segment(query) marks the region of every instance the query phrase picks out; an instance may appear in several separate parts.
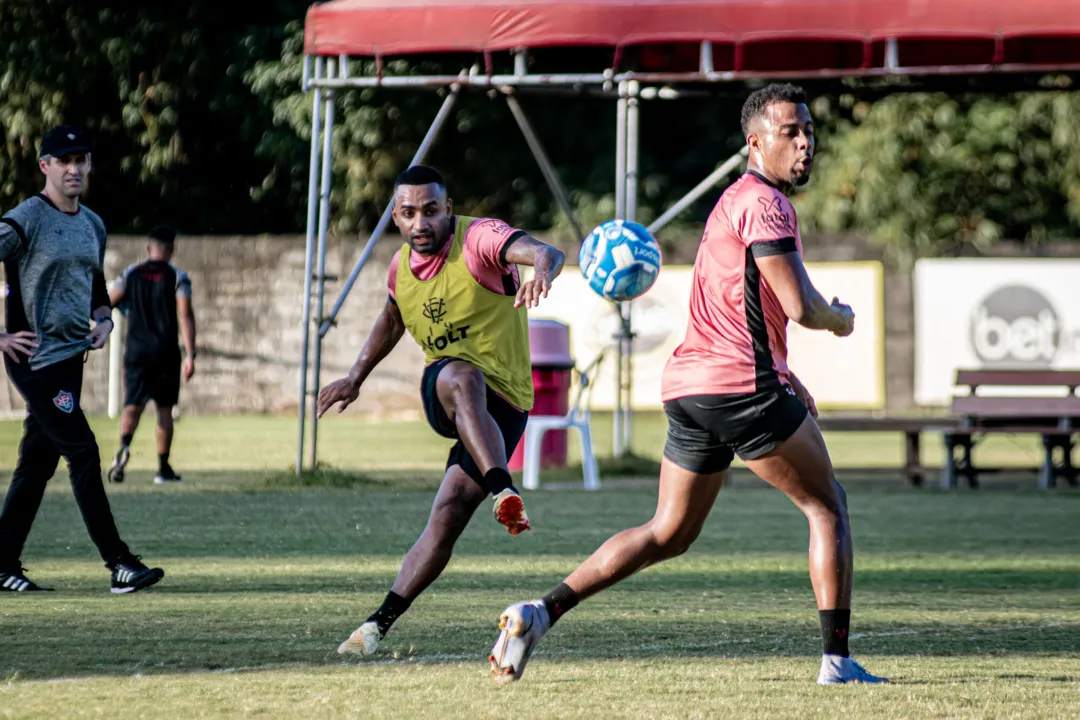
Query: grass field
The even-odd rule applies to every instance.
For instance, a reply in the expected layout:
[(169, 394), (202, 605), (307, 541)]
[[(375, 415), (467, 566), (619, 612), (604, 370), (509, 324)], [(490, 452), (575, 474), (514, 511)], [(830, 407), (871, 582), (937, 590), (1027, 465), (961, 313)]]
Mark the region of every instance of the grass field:
[[(294, 418), (267, 417), (191, 417), (180, 420), (172, 453), (178, 469), (194, 470), (231, 485), (241, 477), (280, 472), (295, 464), (296, 422)], [(450, 443), (434, 434), (424, 422), (365, 422), (331, 413), (319, 423), (319, 462), (350, 471), (379, 471), (380, 477), (393, 477), (396, 470), (406, 477), (440, 475)], [(903, 460), (902, 436), (896, 433), (831, 433), (826, 436), (835, 467), (899, 468)], [(976, 449), (976, 463), (1006, 467), (1015, 466), (1036, 467), (1043, 453), (1036, 436), (994, 435)], [(661, 413), (637, 413), (632, 423), (634, 453), (658, 461), (663, 450), (666, 422)], [(152, 426), (148, 424), (137, 434), (131, 468), (151, 473), (157, 467)], [(14, 467), (21, 430), (20, 422), (0, 421), (0, 469)], [(94, 417), (91, 422), (98, 436), (105, 464), (116, 449), (118, 421)], [(612, 444), (611, 415), (598, 413), (593, 419), (593, 438), (597, 456), (609, 456)], [(939, 436), (928, 434), (923, 439), (923, 463), (939, 466), (945, 456)], [(568, 443), (571, 464), (580, 462), (574, 435)], [(150, 412), (144, 422), (153, 423)]]
[[(405, 552), (424, 524), (447, 447), (420, 423), (365, 424), (339, 417), (322, 424), (321, 454), (352, 486), (290, 487), (286, 467), (294, 460), (294, 421), (274, 418), (186, 418), (179, 424), (173, 463), (186, 474), (184, 486), (162, 488), (150, 484), (154, 462), (149, 425), (139, 437), (128, 483), (109, 489), (118, 524), (135, 551), (167, 569), (165, 581), (147, 593), (112, 597), (61, 471), (51, 484), (23, 558), (32, 578), (59, 591), (53, 595), (0, 595), (0, 717), (550, 717), (705, 718), (709, 717), (1060, 718), (1080, 716), (1080, 492), (1000, 488), (951, 492), (854, 481), (848, 485), (857, 556), (852, 649), (870, 670), (893, 678), (893, 686), (821, 688), (814, 684), (820, 645), (806, 568), (806, 522), (780, 494), (746, 482), (723, 493), (699, 541), (687, 555), (638, 575), (568, 614), (542, 644), (522, 682), (498, 689), (489, 682), (485, 658), (497, 634), (495, 622), (505, 604), (546, 592), (611, 533), (648, 519), (656, 500), (653, 484), (608, 482), (600, 493), (539, 491), (526, 495), (535, 530), (514, 541), (485, 512), (468, 528), (446, 573), (397, 625), (374, 660), (342, 659), (334, 649), (381, 601)], [(899, 437), (828, 437), (838, 467), (899, 464)], [(984, 448), (985, 456), (1000, 464), (1034, 465), (1038, 446), (1021, 437)], [(662, 447), (663, 420), (643, 416), (635, 425), (635, 450), (655, 458)], [(11, 469), (17, 451), (18, 423), (0, 423), (0, 468)], [(112, 454), (116, 424), (95, 420), (104, 455)], [(610, 426), (598, 421), (597, 443), (610, 443)], [(941, 450), (927, 441), (927, 462)]]

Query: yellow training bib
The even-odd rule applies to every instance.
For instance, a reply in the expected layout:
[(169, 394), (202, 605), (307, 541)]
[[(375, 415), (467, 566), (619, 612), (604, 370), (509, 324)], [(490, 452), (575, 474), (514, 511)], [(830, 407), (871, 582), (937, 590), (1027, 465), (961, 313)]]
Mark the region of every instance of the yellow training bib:
[(396, 301), (406, 329), (423, 350), (428, 362), (446, 358), (457, 358), (473, 364), (483, 372), (488, 386), (522, 410), (531, 410), (534, 401), (530, 357), (527, 312), (526, 307), (514, 308), (514, 297), (496, 293), (480, 285), (467, 268), (463, 252), (463, 242), (466, 231), (475, 218), (458, 216), (449, 254), (443, 268), (430, 280), (419, 280), (412, 271), (410, 264), (411, 249), (407, 243), (402, 245), (398, 263), (395, 293)]

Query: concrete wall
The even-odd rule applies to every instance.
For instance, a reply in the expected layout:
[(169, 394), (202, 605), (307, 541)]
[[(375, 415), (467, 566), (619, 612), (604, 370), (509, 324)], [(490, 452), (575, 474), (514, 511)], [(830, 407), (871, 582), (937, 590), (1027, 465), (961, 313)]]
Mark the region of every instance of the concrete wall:
[[(305, 242), (303, 237), (181, 237), (173, 262), (191, 274), (199, 355), (194, 379), (181, 390), (180, 407), (185, 414), (256, 413), (295, 413), (298, 400)], [(378, 246), (340, 313), (338, 325), (329, 333), (323, 346), (322, 384), (348, 372), (376, 316), (386, 302), (386, 272), (397, 243), (387, 240)], [(388, 417), (418, 413), (417, 389), (424, 356), (407, 336), (369, 379), (354, 409)], [(328, 314), (362, 246), (359, 238), (329, 239), (325, 272), (339, 278), (326, 284), (325, 310)], [(92, 353), (86, 366), (83, 405), (89, 413), (105, 413), (108, 401), (108, 348)], [(110, 284), (124, 267), (145, 257), (145, 239), (111, 236), (106, 259), (106, 273)], [(0, 409), (21, 413), (22, 403), (7, 382), (0, 382)]]
[[(199, 353), (196, 378), (181, 391), (181, 408), (185, 414), (254, 413), (295, 413), (298, 399), (304, 252), (304, 237), (182, 237), (173, 262), (189, 272), (193, 282)], [(323, 348), (322, 384), (346, 374), (385, 301), (387, 265), (399, 243), (396, 237), (381, 241), (357, 282)], [(913, 311), (910, 269), (885, 259), (885, 296), (887, 400), (890, 411), (913, 407)], [(352, 411), (385, 417), (417, 417), (421, 413), (417, 390), (424, 356), (408, 335), (371, 376)], [(858, 235), (805, 237), (807, 261), (883, 260), (883, 254)], [(328, 314), (364, 243), (361, 237), (329, 239), (326, 272), (337, 278), (327, 283), (324, 308)], [(93, 353), (86, 367), (83, 405), (89, 413), (106, 412), (108, 350)], [(119, 236), (111, 237), (105, 266), (110, 283), (124, 267), (145, 257), (145, 239)], [(1073, 243), (1029, 249), (1006, 243), (996, 248), (993, 254), (1067, 256), (1080, 254)], [(22, 401), (6, 381), (0, 381), (0, 414), (22, 415)], [(688, 238), (674, 251), (665, 250), (666, 262), (689, 263), (697, 246), (696, 238)]]

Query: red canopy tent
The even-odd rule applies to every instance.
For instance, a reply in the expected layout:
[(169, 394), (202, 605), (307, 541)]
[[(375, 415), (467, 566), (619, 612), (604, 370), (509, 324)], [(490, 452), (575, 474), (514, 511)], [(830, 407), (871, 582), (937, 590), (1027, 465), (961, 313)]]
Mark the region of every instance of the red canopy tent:
[[(313, 385), (318, 389), (322, 342), (376, 242), (390, 222), (389, 204), (327, 317), (323, 316), (326, 236), (329, 218), (330, 161), (335, 89), (355, 87), (421, 87), (450, 89), (412, 163), (421, 162), (463, 88), (497, 89), (504, 96), (556, 198), (576, 228), (569, 200), (515, 96), (516, 91), (540, 87), (569, 87), (617, 93), (616, 215), (633, 220), (636, 210), (638, 100), (679, 97), (679, 84), (732, 82), (756, 78), (868, 77), (1080, 70), (1080, 0), (987, 1), (983, 0), (594, 0), (333, 0), (310, 7), (305, 22), (304, 89), (314, 88), (304, 301), (297, 473), (303, 469), (312, 280), (317, 284)], [(449, 55), (475, 55), (459, 75), (385, 76), (382, 61), (391, 57)], [(609, 63), (573, 71), (544, 71), (535, 52), (555, 48), (609, 48)], [(616, 454), (629, 443), (630, 333), (628, 312), (619, 307), (623, 320), (618, 369), (622, 412), (616, 411)], [(654, 232), (741, 163), (743, 153), (728, 160), (650, 227)], [(351, 74), (349, 57), (375, 58), (375, 72)], [(312, 417), (311, 465), (315, 466), (317, 425)], [(323, 119), (321, 163), (319, 149), (320, 115)]]
[[(793, 71), (803, 74), (842, 69), (845, 74), (864, 74), (901, 68), (930, 68), (937, 73), (948, 67), (1038, 69), (1080, 64), (1080, 5), (1072, 0), (1033, 0), (1029, 2), (993, 2), (966, 0), (714, 0), (710, 2), (681, 0), (517, 0), (334, 0), (310, 8), (305, 25), (305, 53), (309, 55), (395, 56), (454, 52), (487, 53), (529, 48), (592, 46), (618, 48), (655, 45), (711, 43), (716, 70), (741, 73)], [(887, 51), (893, 42), (895, 56)]]

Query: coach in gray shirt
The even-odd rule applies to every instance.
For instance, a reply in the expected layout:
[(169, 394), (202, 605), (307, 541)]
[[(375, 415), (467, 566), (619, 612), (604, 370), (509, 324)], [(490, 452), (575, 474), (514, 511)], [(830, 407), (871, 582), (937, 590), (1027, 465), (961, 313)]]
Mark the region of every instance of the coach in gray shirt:
[(85, 352), (103, 347), (112, 329), (110, 302), (102, 270), (107, 234), (101, 218), (78, 202), (91, 167), (91, 141), (80, 129), (61, 125), (48, 131), (41, 141), (39, 166), (46, 179), (44, 189), (0, 218), (0, 258), (4, 263), (7, 283), (6, 332), (0, 334), (0, 345), (8, 375), (26, 401), (28, 410), (19, 456), (0, 518), (0, 591), (44, 590), (25, 576), (21, 563), (22, 551), (49, 479), (54, 475), (61, 455), (68, 460), (73, 491), (88, 530), (111, 574), (111, 592), (128, 593), (153, 585), (165, 575), (161, 569), (146, 567), (119, 537), (102, 481), (99, 448), (80, 404)]

